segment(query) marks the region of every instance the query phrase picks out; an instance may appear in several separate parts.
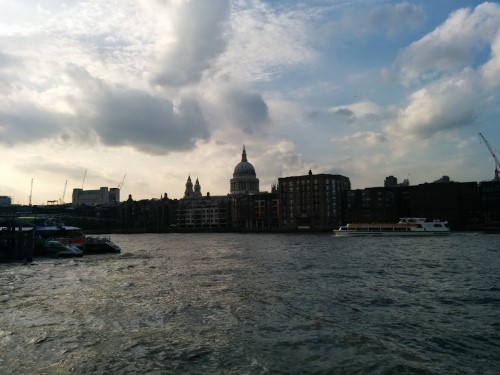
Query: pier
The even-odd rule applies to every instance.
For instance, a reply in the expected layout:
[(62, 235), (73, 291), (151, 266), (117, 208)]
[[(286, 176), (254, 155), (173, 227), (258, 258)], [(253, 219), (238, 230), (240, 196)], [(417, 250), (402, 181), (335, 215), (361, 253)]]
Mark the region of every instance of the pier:
[(7, 220), (0, 224), (0, 262), (13, 261), (21, 261), (32, 262), (34, 249), (34, 232), (33, 228), (24, 228), (16, 224), (12, 218), (11, 220)]

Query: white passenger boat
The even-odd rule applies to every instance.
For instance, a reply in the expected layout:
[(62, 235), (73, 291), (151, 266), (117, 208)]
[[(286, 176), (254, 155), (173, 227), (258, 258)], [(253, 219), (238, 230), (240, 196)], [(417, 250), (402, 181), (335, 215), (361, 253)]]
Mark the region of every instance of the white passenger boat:
[(425, 218), (412, 218), (401, 218), (399, 222), (394, 224), (380, 223), (358, 223), (348, 224), (344, 226), (340, 226), (339, 229), (332, 231), (338, 236), (355, 236), (365, 235), (373, 236), (400, 235), (421, 236), (446, 235), (450, 233), (449, 225), (447, 221), (433, 220), (428, 220)]

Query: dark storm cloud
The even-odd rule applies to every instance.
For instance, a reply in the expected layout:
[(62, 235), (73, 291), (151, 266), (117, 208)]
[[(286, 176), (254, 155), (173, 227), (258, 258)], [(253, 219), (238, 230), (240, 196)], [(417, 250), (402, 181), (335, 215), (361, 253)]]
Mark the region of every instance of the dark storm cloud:
[(125, 91), (123, 92), (110, 92), (98, 105), (96, 116), (91, 120), (93, 127), (103, 143), (116, 146), (123, 145), (128, 145), (146, 153), (161, 154), (171, 151), (187, 150), (193, 148), (196, 140), (201, 139), (207, 139), (209, 135), (208, 125), (195, 99), (184, 99), (175, 111), (171, 101), (153, 97), (146, 93), (138, 91)]
[(338, 108), (340, 109), (336, 109), (333, 113), (335, 115), (339, 115), (343, 116), (352, 117), (354, 116), (354, 112), (347, 108)]
[(37, 141), (48, 138), (54, 137), (60, 134), (61, 127), (65, 120), (67, 120), (67, 116), (61, 115), (56, 115), (53, 113), (39, 109), (29, 104), (23, 104), (21, 105), (15, 105), (6, 109), (0, 109), (0, 144), (12, 146), (18, 143), (28, 143)]
[(224, 110), (228, 117), (234, 124), (234, 125), (240, 127), (246, 134), (253, 134), (254, 132), (262, 130), (269, 120), (269, 115), (268, 106), (260, 94), (235, 91), (230, 91), (224, 96), (223, 101)]
[(92, 115), (85, 117), (85, 125), (94, 130), (101, 142), (108, 145), (119, 146), (127, 145), (146, 153), (153, 154), (163, 154), (173, 151), (188, 150), (193, 148), (196, 140), (209, 138), (208, 124), (203, 115), (196, 100), (192, 98), (184, 98), (175, 109), (171, 100), (161, 97), (155, 97), (144, 91), (110, 87), (100, 80), (91, 76), (86, 70), (73, 66), (68, 69), (68, 76), (74, 81), (75, 85), (83, 90), (81, 101), (75, 101), (79, 113)]
[(21, 142), (30, 143), (50, 138), (65, 141), (72, 139), (91, 142), (97, 138), (104, 144), (115, 146), (130, 146), (142, 152), (153, 154), (164, 154), (168, 152), (193, 149), (196, 140), (209, 138), (209, 127), (195, 98), (182, 98), (176, 107), (169, 98), (155, 97), (144, 91), (111, 87), (103, 81), (92, 76), (84, 69), (72, 65), (67, 68), (66, 75), (74, 88), (65, 100), (71, 109), (72, 115), (40, 109), (36, 105), (29, 103), (0, 106), (0, 144), (14, 145)]
[(218, 55), (224, 50), (226, 43), (224, 36), (224, 32), (229, 15), (229, 0), (198, 0), (187, 2), (181, 5), (175, 21), (177, 39), (174, 45), (160, 58), (158, 70), (152, 81), (161, 86), (180, 86), (198, 82), (204, 72)]

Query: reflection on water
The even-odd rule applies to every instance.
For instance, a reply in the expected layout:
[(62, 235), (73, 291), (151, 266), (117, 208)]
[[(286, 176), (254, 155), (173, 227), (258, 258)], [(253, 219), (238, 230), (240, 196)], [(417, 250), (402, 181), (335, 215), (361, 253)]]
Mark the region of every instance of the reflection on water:
[(122, 249), (122, 254), (84, 256), (80, 259), (37, 259), (33, 265), (0, 264), (0, 372), (21, 374), (112, 373), (236, 373), (240, 374), (285, 373), (472, 373), (500, 373), (500, 235), (454, 235), (444, 238), (337, 238), (330, 235), (146, 234), (111, 236)]

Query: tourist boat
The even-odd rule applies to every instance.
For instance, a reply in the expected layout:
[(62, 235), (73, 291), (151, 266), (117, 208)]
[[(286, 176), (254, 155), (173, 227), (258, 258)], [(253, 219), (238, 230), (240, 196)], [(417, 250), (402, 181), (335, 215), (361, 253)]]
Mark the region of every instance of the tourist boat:
[(75, 245), (68, 244), (64, 244), (58, 241), (52, 240), (47, 240), (39, 250), (40, 254), (44, 256), (72, 257), (83, 257), (83, 250)]
[(64, 245), (71, 245), (81, 247), (85, 246), (86, 240), (85, 236), (80, 227), (69, 226), (62, 224), (51, 218), (38, 216), (39, 217), (19, 217), (15, 218), (16, 225), (24, 231), (30, 230), (34, 230), (35, 238), (35, 253), (43, 253), (43, 249), (47, 241), (57, 241)]
[(447, 221), (433, 220), (428, 220), (425, 218), (401, 218), (398, 223), (393, 224), (381, 223), (358, 223), (348, 224), (344, 226), (340, 226), (338, 230), (332, 231), (338, 236), (351, 236), (368, 235), (372, 236), (401, 235), (419, 236), (440, 235), (445, 235), (450, 233), (449, 225)]

